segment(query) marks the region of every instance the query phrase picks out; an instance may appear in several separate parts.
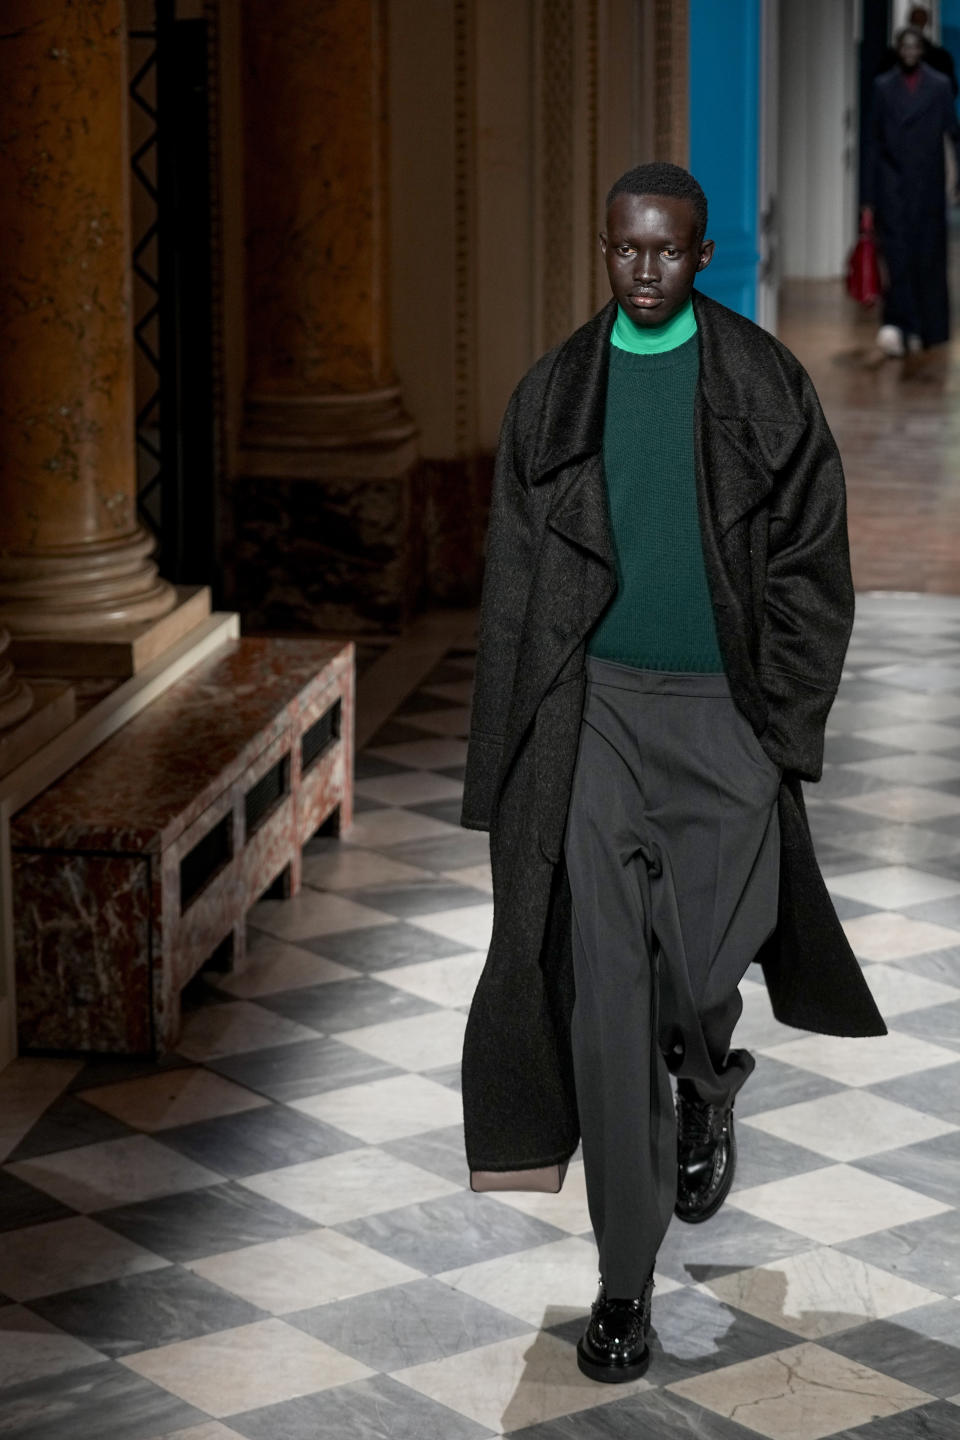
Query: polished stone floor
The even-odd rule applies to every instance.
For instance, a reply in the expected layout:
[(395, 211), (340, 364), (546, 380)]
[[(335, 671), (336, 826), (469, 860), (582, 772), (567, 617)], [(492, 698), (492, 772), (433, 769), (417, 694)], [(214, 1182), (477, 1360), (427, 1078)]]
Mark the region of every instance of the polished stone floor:
[(251, 915), (252, 961), (243, 974), (212, 976), (196, 989), (178, 1055), (164, 1065), (25, 1058), (0, 1075), (0, 1433), (8, 1440), (465, 1440), (500, 1434), (532, 1440), (747, 1440), (960, 1439), (960, 598), (862, 596), (846, 674), (831, 719), (824, 781), (807, 795), (821, 860), (839, 911), (892, 1030), (884, 1040), (842, 1041), (788, 1031), (772, 1019), (761, 984), (749, 977), (739, 1040), (755, 1050), (758, 1070), (738, 1102), (741, 1163), (736, 1192), (711, 1224), (672, 1228), (659, 1258), (653, 1363), (646, 1379), (626, 1388), (598, 1386), (578, 1375), (572, 1347), (595, 1289), (596, 1269), (580, 1167), (574, 1162), (560, 1196), (473, 1196), (465, 1187), (457, 1071), (465, 1011), (483, 959), (492, 917), (485, 837), (456, 827), (473, 659), (466, 646), (449, 650), (364, 745), (358, 764), (358, 819), (348, 837), (311, 843), (304, 892), (293, 902), (264, 901)]

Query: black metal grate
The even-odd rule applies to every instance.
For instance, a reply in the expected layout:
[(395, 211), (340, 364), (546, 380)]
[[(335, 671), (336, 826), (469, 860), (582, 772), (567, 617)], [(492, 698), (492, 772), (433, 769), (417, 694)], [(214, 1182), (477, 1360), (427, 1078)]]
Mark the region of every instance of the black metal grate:
[(303, 735), (301, 740), (302, 768), (303, 773), (340, 737), (342, 706), (339, 698)]
[(289, 793), (290, 758), (288, 753), (273, 766), (245, 794), (245, 807), (246, 833), (247, 838), (253, 835), (280, 801)]
[(182, 914), (207, 886), (216, 874), (232, 857), (232, 814), (228, 814), (201, 839), (181, 861), (180, 870), (180, 907)]

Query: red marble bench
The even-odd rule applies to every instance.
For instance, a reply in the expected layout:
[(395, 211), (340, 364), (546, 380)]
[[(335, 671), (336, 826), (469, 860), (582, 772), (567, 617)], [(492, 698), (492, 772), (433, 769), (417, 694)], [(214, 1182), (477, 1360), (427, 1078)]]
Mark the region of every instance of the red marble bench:
[(271, 886), (292, 896), (300, 887), (301, 847), (322, 825), (337, 831), (351, 819), (354, 657), (352, 644), (309, 640), (230, 640), (13, 818), (12, 831), (18, 1026), (21, 1049), (150, 1054), (174, 1048), (180, 1029), (180, 990), (217, 951), (217, 963), (242, 965), (247, 910)]

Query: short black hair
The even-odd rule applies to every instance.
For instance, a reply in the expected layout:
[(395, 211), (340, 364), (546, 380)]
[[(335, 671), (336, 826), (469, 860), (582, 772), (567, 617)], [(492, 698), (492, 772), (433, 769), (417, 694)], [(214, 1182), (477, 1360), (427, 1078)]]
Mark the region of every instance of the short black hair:
[(693, 208), (697, 223), (698, 240), (702, 240), (706, 232), (708, 216), (707, 198), (701, 186), (689, 171), (672, 163), (664, 162), (650, 162), (635, 167), (622, 174), (608, 192), (605, 203), (608, 210), (617, 195), (665, 195), (687, 200)]

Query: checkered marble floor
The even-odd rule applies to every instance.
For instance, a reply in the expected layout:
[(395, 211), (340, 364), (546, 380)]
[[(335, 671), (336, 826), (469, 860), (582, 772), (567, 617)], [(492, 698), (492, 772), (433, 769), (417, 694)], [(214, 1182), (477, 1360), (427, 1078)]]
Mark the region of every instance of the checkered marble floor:
[(772, 1019), (761, 984), (748, 978), (739, 1039), (757, 1052), (757, 1072), (738, 1102), (741, 1163), (735, 1194), (710, 1225), (672, 1228), (659, 1257), (653, 1361), (647, 1379), (627, 1387), (599, 1387), (578, 1375), (572, 1348), (595, 1289), (596, 1267), (580, 1166), (574, 1162), (560, 1196), (475, 1196), (467, 1192), (461, 1146), (458, 1059), (466, 1010), (492, 924), (486, 837), (457, 829), (473, 657), (452, 652), (359, 757), (357, 821), (348, 837), (310, 844), (304, 892), (292, 902), (263, 901), (251, 915), (252, 961), (241, 975), (213, 975), (196, 988), (178, 1055), (163, 1063), (23, 1059), (0, 1076), (0, 1429), (9, 1440), (317, 1440), (466, 1440), (500, 1434), (532, 1440), (707, 1437), (716, 1440), (960, 1438), (960, 599), (881, 596), (862, 598), (847, 672), (831, 720), (824, 780), (808, 797), (827, 882), (892, 1030), (888, 1039), (844, 1041), (791, 1032)]

